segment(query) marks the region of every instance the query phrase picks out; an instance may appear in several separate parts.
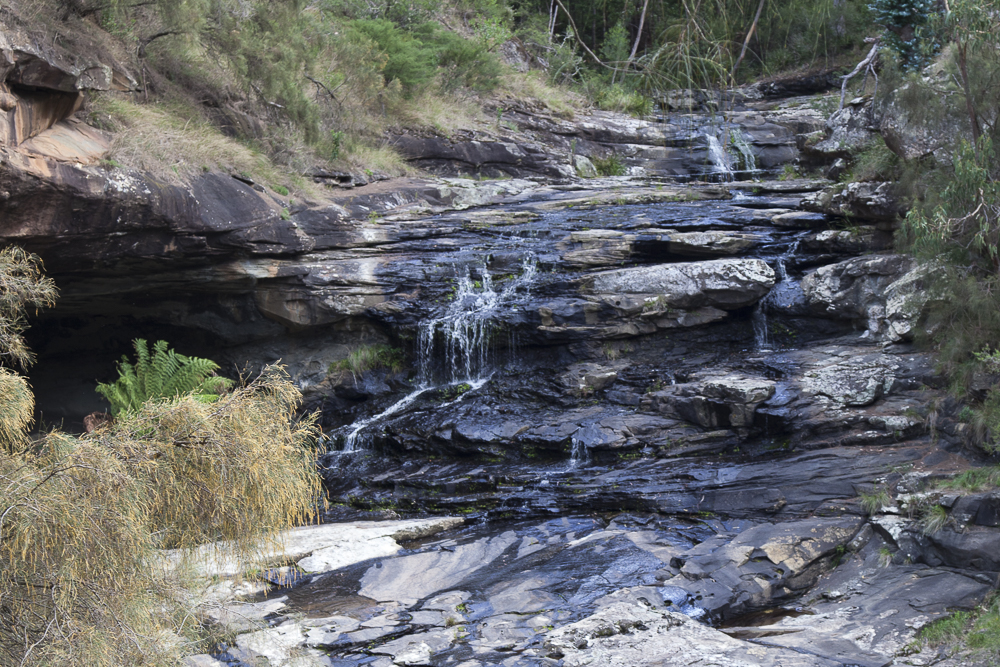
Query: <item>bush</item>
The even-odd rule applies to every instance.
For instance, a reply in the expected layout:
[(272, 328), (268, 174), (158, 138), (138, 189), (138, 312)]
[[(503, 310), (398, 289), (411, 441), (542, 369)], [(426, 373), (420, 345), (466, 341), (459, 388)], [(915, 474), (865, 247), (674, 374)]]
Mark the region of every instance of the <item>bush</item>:
[(620, 157), (614, 154), (612, 154), (604, 158), (592, 157), (591, 160), (599, 176), (621, 176), (626, 174), (626, 168)]
[(194, 581), (185, 577), (186, 567), (165, 567), (161, 548), (191, 548), (215, 540), (229, 540), (240, 557), (253, 561), (276, 533), (313, 517), (320, 490), (312, 446), (317, 434), (310, 420), (295, 419), (300, 395), (280, 368), (267, 368), (258, 379), (209, 405), (185, 396), (171, 401), (149, 402), (92, 435), (77, 438), (57, 433), (45, 436), (30, 453), (0, 456), (0, 474), (7, 482), (0, 489), (0, 512), (3, 516), (0, 581), (0, 663), (34, 665), (71, 664), (102, 666), (175, 663), (181, 650), (194, 651), (202, 631), (192, 614)]
[(57, 292), (54, 282), (42, 274), (42, 264), (40, 258), (15, 246), (0, 249), (0, 361), (8, 361), (25, 367), (33, 361), (33, 355), (25, 344), (22, 335), (26, 325), (25, 315), (28, 307), (32, 305), (36, 308), (49, 307), (54, 304)]
[(402, 350), (381, 344), (361, 347), (350, 352), (346, 358), (332, 363), (329, 368), (329, 372), (342, 371), (348, 371), (357, 376), (367, 371), (384, 368), (394, 372), (400, 372), (404, 366), (405, 357)]

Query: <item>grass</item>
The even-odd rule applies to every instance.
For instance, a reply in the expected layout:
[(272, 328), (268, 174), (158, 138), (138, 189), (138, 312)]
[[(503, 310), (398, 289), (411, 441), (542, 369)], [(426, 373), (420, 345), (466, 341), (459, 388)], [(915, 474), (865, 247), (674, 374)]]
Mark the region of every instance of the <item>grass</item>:
[[(115, 133), (108, 161), (149, 173), (156, 179), (178, 185), (185, 184), (194, 176), (205, 171), (205, 167), (229, 173), (247, 174), (252, 180), (272, 183), (289, 181), (296, 189), (310, 189), (311, 184), (305, 179), (277, 166), (265, 155), (225, 135), (205, 119), (198, 110), (181, 103), (139, 105), (110, 94), (94, 95), (88, 105), (90, 122)], [(303, 161), (296, 173), (304, 171), (307, 164)]]
[(853, 158), (851, 167), (842, 178), (843, 182), (866, 181), (877, 181), (898, 180), (901, 174), (901, 166), (900, 159), (885, 144), (881, 138), (875, 138), (857, 153)]
[(972, 611), (959, 611), (951, 615), (928, 624), (919, 632), (916, 643), (936, 647), (942, 646), (958, 650), (967, 649), (974, 654), (1000, 654), (1000, 596), (993, 594), (977, 609)]
[(945, 507), (938, 505), (934, 505), (925, 512), (921, 520), (922, 531), (926, 534), (932, 534), (943, 528), (946, 524), (948, 519), (948, 513)]
[(626, 168), (620, 157), (614, 154), (603, 158), (597, 157), (592, 157), (591, 160), (599, 176), (605, 177), (612, 176), (621, 176), (626, 174)]
[(987, 489), (997, 488), (1000, 484), (1000, 466), (992, 466), (988, 467), (974, 468), (965, 471), (949, 480), (944, 481), (940, 485), (941, 488), (948, 488), (972, 492), (976, 492)]
[(356, 348), (350, 352), (346, 358), (332, 363), (328, 369), (331, 374), (337, 371), (348, 371), (357, 376), (371, 370), (382, 369), (387, 369), (394, 373), (402, 371), (405, 366), (405, 356), (402, 350), (383, 344), (378, 344)]
[(870, 492), (861, 491), (858, 496), (862, 507), (868, 515), (875, 514), (883, 508), (891, 503), (891, 497), (887, 489), (883, 486), (874, 487)]

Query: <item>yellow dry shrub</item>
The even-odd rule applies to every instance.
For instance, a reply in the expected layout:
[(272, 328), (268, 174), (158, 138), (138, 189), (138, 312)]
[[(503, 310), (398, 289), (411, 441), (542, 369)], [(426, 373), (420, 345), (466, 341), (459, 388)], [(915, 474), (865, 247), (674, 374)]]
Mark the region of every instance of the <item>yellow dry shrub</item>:
[(200, 630), (190, 607), (195, 580), (185, 578), (186, 568), (163, 568), (162, 548), (186, 548), (225, 539), (245, 558), (261, 553), (280, 531), (313, 518), (321, 492), (312, 446), (317, 432), (311, 420), (296, 418), (300, 395), (281, 368), (270, 367), (254, 381), (207, 405), (190, 397), (146, 403), (138, 412), (89, 436), (48, 435), (31, 451), (16, 455), (0, 454), (0, 649), (0, 664), (109, 666), (172, 664), (180, 653), (192, 651)]
[(0, 367), (0, 450), (15, 451), (23, 444), (25, 430), (32, 421), (34, 402), (34, 398), (25, 379), (13, 372)]

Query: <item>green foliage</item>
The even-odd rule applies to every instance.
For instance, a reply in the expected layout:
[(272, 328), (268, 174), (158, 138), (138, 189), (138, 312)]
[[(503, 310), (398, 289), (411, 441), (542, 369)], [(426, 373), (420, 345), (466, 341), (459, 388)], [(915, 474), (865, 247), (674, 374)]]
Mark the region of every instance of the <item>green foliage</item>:
[(454, 33), (442, 30), (435, 23), (423, 23), (406, 31), (387, 19), (352, 21), (351, 28), (356, 34), (372, 41), (383, 55), (384, 61), (382, 73), (387, 83), (397, 80), (410, 96), (440, 74), (446, 90), (461, 85), (478, 90), (489, 90), (496, 86), (501, 69), (498, 61), (488, 53), (483, 45), (463, 38)]
[(882, 508), (891, 504), (891, 497), (887, 489), (883, 486), (878, 486), (869, 491), (865, 491), (859, 492), (859, 499), (862, 507), (867, 515), (872, 515), (880, 511)]
[(901, 175), (902, 166), (899, 157), (888, 148), (880, 137), (876, 137), (854, 155), (851, 167), (840, 180), (847, 182), (870, 181), (897, 181)]
[(24, 378), (0, 366), (0, 451), (12, 452), (19, 451), (25, 443), (25, 431), (33, 419), (34, 398)]
[(988, 663), (994, 665), (996, 656), (1000, 653), (1000, 598), (995, 594), (991, 594), (982, 606), (972, 611), (960, 611), (924, 626), (918, 634), (917, 642), (935, 647), (944, 647), (952, 651), (967, 650), (971, 652), (971, 659), (978, 664), (981, 657), (987, 655), (995, 658)]
[(346, 358), (332, 363), (328, 369), (330, 373), (338, 371), (350, 371), (355, 377), (369, 370), (387, 369), (394, 373), (402, 371), (405, 365), (405, 356), (402, 350), (383, 344), (358, 347), (351, 351)]
[(1000, 467), (996, 466), (988, 466), (990, 467), (972, 468), (965, 471), (941, 484), (941, 488), (949, 488), (958, 489), (971, 492), (978, 492), (985, 489), (992, 489), (1000, 486)]
[(599, 176), (621, 176), (626, 174), (626, 168), (620, 157), (614, 153), (604, 158), (596, 157), (590, 158)]
[(933, 19), (938, 10), (938, 3), (934, 0), (873, 0), (869, 6), (874, 23), (885, 28), (882, 38), (883, 44), (895, 51), (904, 70), (911, 71), (924, 66), (940, 49), (940, 36), (934, 28)]
[(594, 86), (588, 91), (595, 104), (601, 109), (629, 114), (641, 118), (647, 117), (653, 113), (653, 100), (642, 93), (634, 90), (630, 90), (620, 83), (612, 85), (600, 85)]
[(95, 390), (109, 401), (113, 415), (118, 416), (124, 413), (134, 412), (147, 402), (156, 399), (171, 398), (190, 393), (196, 400), (207, 403), (217, 400), (220, 394), (233, 385), (231, 380), (213, 375), (220, 367), (214, 362), (207, 359), (186, 356), (169, 349), (166, 341), (157, 341), (150, 352), (144, 339), (135, 339), (136, 362), (132, 364), (124, 356), (118, 366), (119, 378), (112, 384), (99, 383)]
[(920, 521), (922, 529), (925, 534), (931, 534), (936, 532), (943, 528), (946, 524), (948, 519), (948, 512), (942, 505), (933, 505), (924, 512)]
[(57, 292), (54, 282), (42, 274), (42, 263), (40, 258), (15, 246), (0, 248), (0, 361), (12, 362), (26, 368), (33, 360), (33, 355), (25, 344), (22, 335), (27, 326), (26, 319), (27, 309), (32, 306), (37, 309), (54, 305)]
[[(177, 664), (182, 652), (198, 652), (203, 629), (197, 621), (196, 592), (202, 587), (185, 564), (203, 557), (194, 547), (219, 539), (228, 541), (228, 551), (249, 563), (260, 563), (277, 532), (314, 517), (320, 486), (311, 445), (318, 434), (311, 421), (295, 419), (301, 397), (282, 370), (268, 367), (258, 379), (208, 406), (187, 395), (171, 401), (149, 402), (122, 416), (111, 427), (77, 438), (55, 432), (36, 443), (30, 452), (0, 455), (0, 531), (0, 558), (5, 565), (0, 571), (0, 663), (33, 666), (73, 664), (100, 667)], [(182, 548), (167, 557), (162, 548)]]
[(932, 646), (939, 646), (943, 645), (951, 647), (958, 645), (970, 627), (974, 614), (960, 611), (925, 625), (919, 632), (918, 639)]

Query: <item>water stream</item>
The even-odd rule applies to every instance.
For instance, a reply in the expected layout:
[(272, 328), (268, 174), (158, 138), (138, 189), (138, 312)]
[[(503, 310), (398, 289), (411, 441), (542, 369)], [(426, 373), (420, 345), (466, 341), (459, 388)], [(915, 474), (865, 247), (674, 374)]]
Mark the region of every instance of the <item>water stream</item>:
[(369, 449), (368, 428), (407, 408), (426, 392), (447, 387), (457, 387), (456, 397), (444, 405), (457, 402), (489, 381), (495, 361), (493, 343), (496, 334), (503, 330), (502, 316), (526, 300), (537, 275), (537, 259), (530, 253), (524, 257), (520, 275), (497, 279), (483, 266), (481, 281), (475, 281), (467, 267), (457, 281), (453, 298), (441, 313), (424, 321), (419, 328), (417, 347), (417, 388), (379, 413), (350, 425), (344, 440), (343, 453)]
[(786, 251), (776, 258), (774, 268), (776, 276), (776, 283), (764, 298), (757, 303), (751, 316), (751, 321), (754, 333), (754, 350), (764, 352), (771, 351), (772, 346), (770, 338), (767, 311), (773, 308), (784, 308), (794, 301), (795, 293), (801, 289), (797, 281), (789, 279), (786, 264), (795, 254), (798, 250), (800, 241), (796, 239), (789, 246)]

